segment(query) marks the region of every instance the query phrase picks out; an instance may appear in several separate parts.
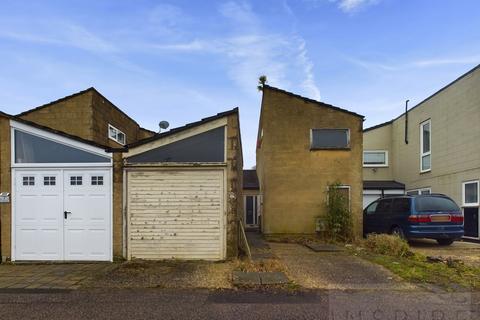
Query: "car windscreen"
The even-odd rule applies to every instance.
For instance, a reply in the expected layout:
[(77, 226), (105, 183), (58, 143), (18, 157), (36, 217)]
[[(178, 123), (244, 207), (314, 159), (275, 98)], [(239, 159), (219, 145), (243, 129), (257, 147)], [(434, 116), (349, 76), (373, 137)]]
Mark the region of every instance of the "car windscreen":
[(448, 198), (442, 197), (419, 197), (415, 199), (415, 207), (416, 211), (420, 212), (449, 211), (460, 211), (459, 207), (455, 203), (455, 202)]

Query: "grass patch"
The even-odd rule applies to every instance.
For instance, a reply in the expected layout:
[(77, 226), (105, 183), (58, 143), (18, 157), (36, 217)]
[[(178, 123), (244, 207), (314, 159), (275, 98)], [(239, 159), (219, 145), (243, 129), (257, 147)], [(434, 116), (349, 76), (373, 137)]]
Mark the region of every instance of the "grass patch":
[(350, 249), (351, 253), (362, 258), (383, 266), (395, 274), (408, 281), (417, 284), (429, 284), (438, 286), (449, 291), (453, 291), (463, 289), (476, 290), (480, 290), (480, 268), (466, 265), (461, 261), (448, 260), (437, 262), (430, 262), (425, 255), (411, 252), (408, 243), (398, 237), (386, 235), (370, 235), (367, 239), (359, 243), (359, 245)]

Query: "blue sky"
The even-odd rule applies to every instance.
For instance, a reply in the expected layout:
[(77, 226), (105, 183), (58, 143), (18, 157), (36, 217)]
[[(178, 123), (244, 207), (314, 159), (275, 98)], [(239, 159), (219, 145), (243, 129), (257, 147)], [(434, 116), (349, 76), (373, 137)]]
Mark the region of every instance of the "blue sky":
[(167, 1), (127, 0), (38, 1), (3, 0), (0, 5), (0, 110), (14, 114), (84, 89), (93, 86), (145, 127), (157, 130), (159, 120), (167, 120), (175, 127), (238, 106), (240, 110), (245, 168), (255, 164), (255, 144), (261, 95), (256, 89), (258, 75), (268, 75), (269, 84), (366, 115), (365, 127), (389, 120), (402, 112), (405, 100), (410, 99), (413, 105), (480, 63), (480, 2), (475, 0), (315, 0), (210, 1), (176, 0)]

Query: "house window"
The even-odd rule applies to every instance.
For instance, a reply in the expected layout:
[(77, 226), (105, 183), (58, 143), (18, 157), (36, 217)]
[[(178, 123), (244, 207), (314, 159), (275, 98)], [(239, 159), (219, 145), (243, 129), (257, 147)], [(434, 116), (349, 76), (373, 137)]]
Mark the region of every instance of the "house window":
[(420, 126), (420, 172), (427, 172), (431, 170), (431, 119), (421, 123)]
[(310, 150), (323, 149), (348, 149), (350, 146), (350, 134), (349, 129), (311, 129), (311, 143)]
[(56, 184), (56, 177), (54, 176), (44, 176), (44, 185), (47, 186), (55, 186)]
[(479, 182), (478, 180), (476, 181), (472, 181), (464, 182), (462, 185), (462, 192), (463, 206), (478, 206), (479, 204)]
[(91, 185), (101, 185), (105, 184), (103, 182), (103, 176), (92, 176), (91, 179)]
[(33, 176), (24, 176), (23, 179), (23, 186), (34, 186), (35, 184), (35, 177)]
[(370, 151), (364, 151), (363, 154), (363, 166), (366, 167), (388, 167), (388, 151), (382, 150), (374, 150)]
[(406, 194), (409, 195), (426, 195), (431, 194), (431, 188), (423, 188), (419, 189), (415, 189), (406, 191)]
[(125, 145), (126, 143), (126, 137), (125, 133), (116, 128), (109, 124), (108, 127), (108, 132), (109, 138), (117, 142), (122, 145)]
[(70, 179), (70, 185), (82, 185), (82, 176), (71, 176)]

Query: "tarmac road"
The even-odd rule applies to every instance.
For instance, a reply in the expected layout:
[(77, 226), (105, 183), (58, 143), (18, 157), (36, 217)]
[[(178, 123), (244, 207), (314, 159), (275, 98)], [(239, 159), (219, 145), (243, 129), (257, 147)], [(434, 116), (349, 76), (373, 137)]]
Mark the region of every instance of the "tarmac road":
[(335, 290), (291, 292), (266, 292), (242, 290), (235, 291), (229, 290), (216, 291), (198, 290), (176, 290), (154, 289), (128, 290), (124, 289), (59, 291), (25, 290), (2, 289), (0, 293), (0, 319), (179, 319), (307, 319), (362, 320), (371, 319), (384, 320), (449, 320), (480, 319), (478, 294), (464, 293), (449, 294), (420, 291), (387, 291), (383, 290), (371, 291), (360, 290), (354, 291), (343, 291)]

